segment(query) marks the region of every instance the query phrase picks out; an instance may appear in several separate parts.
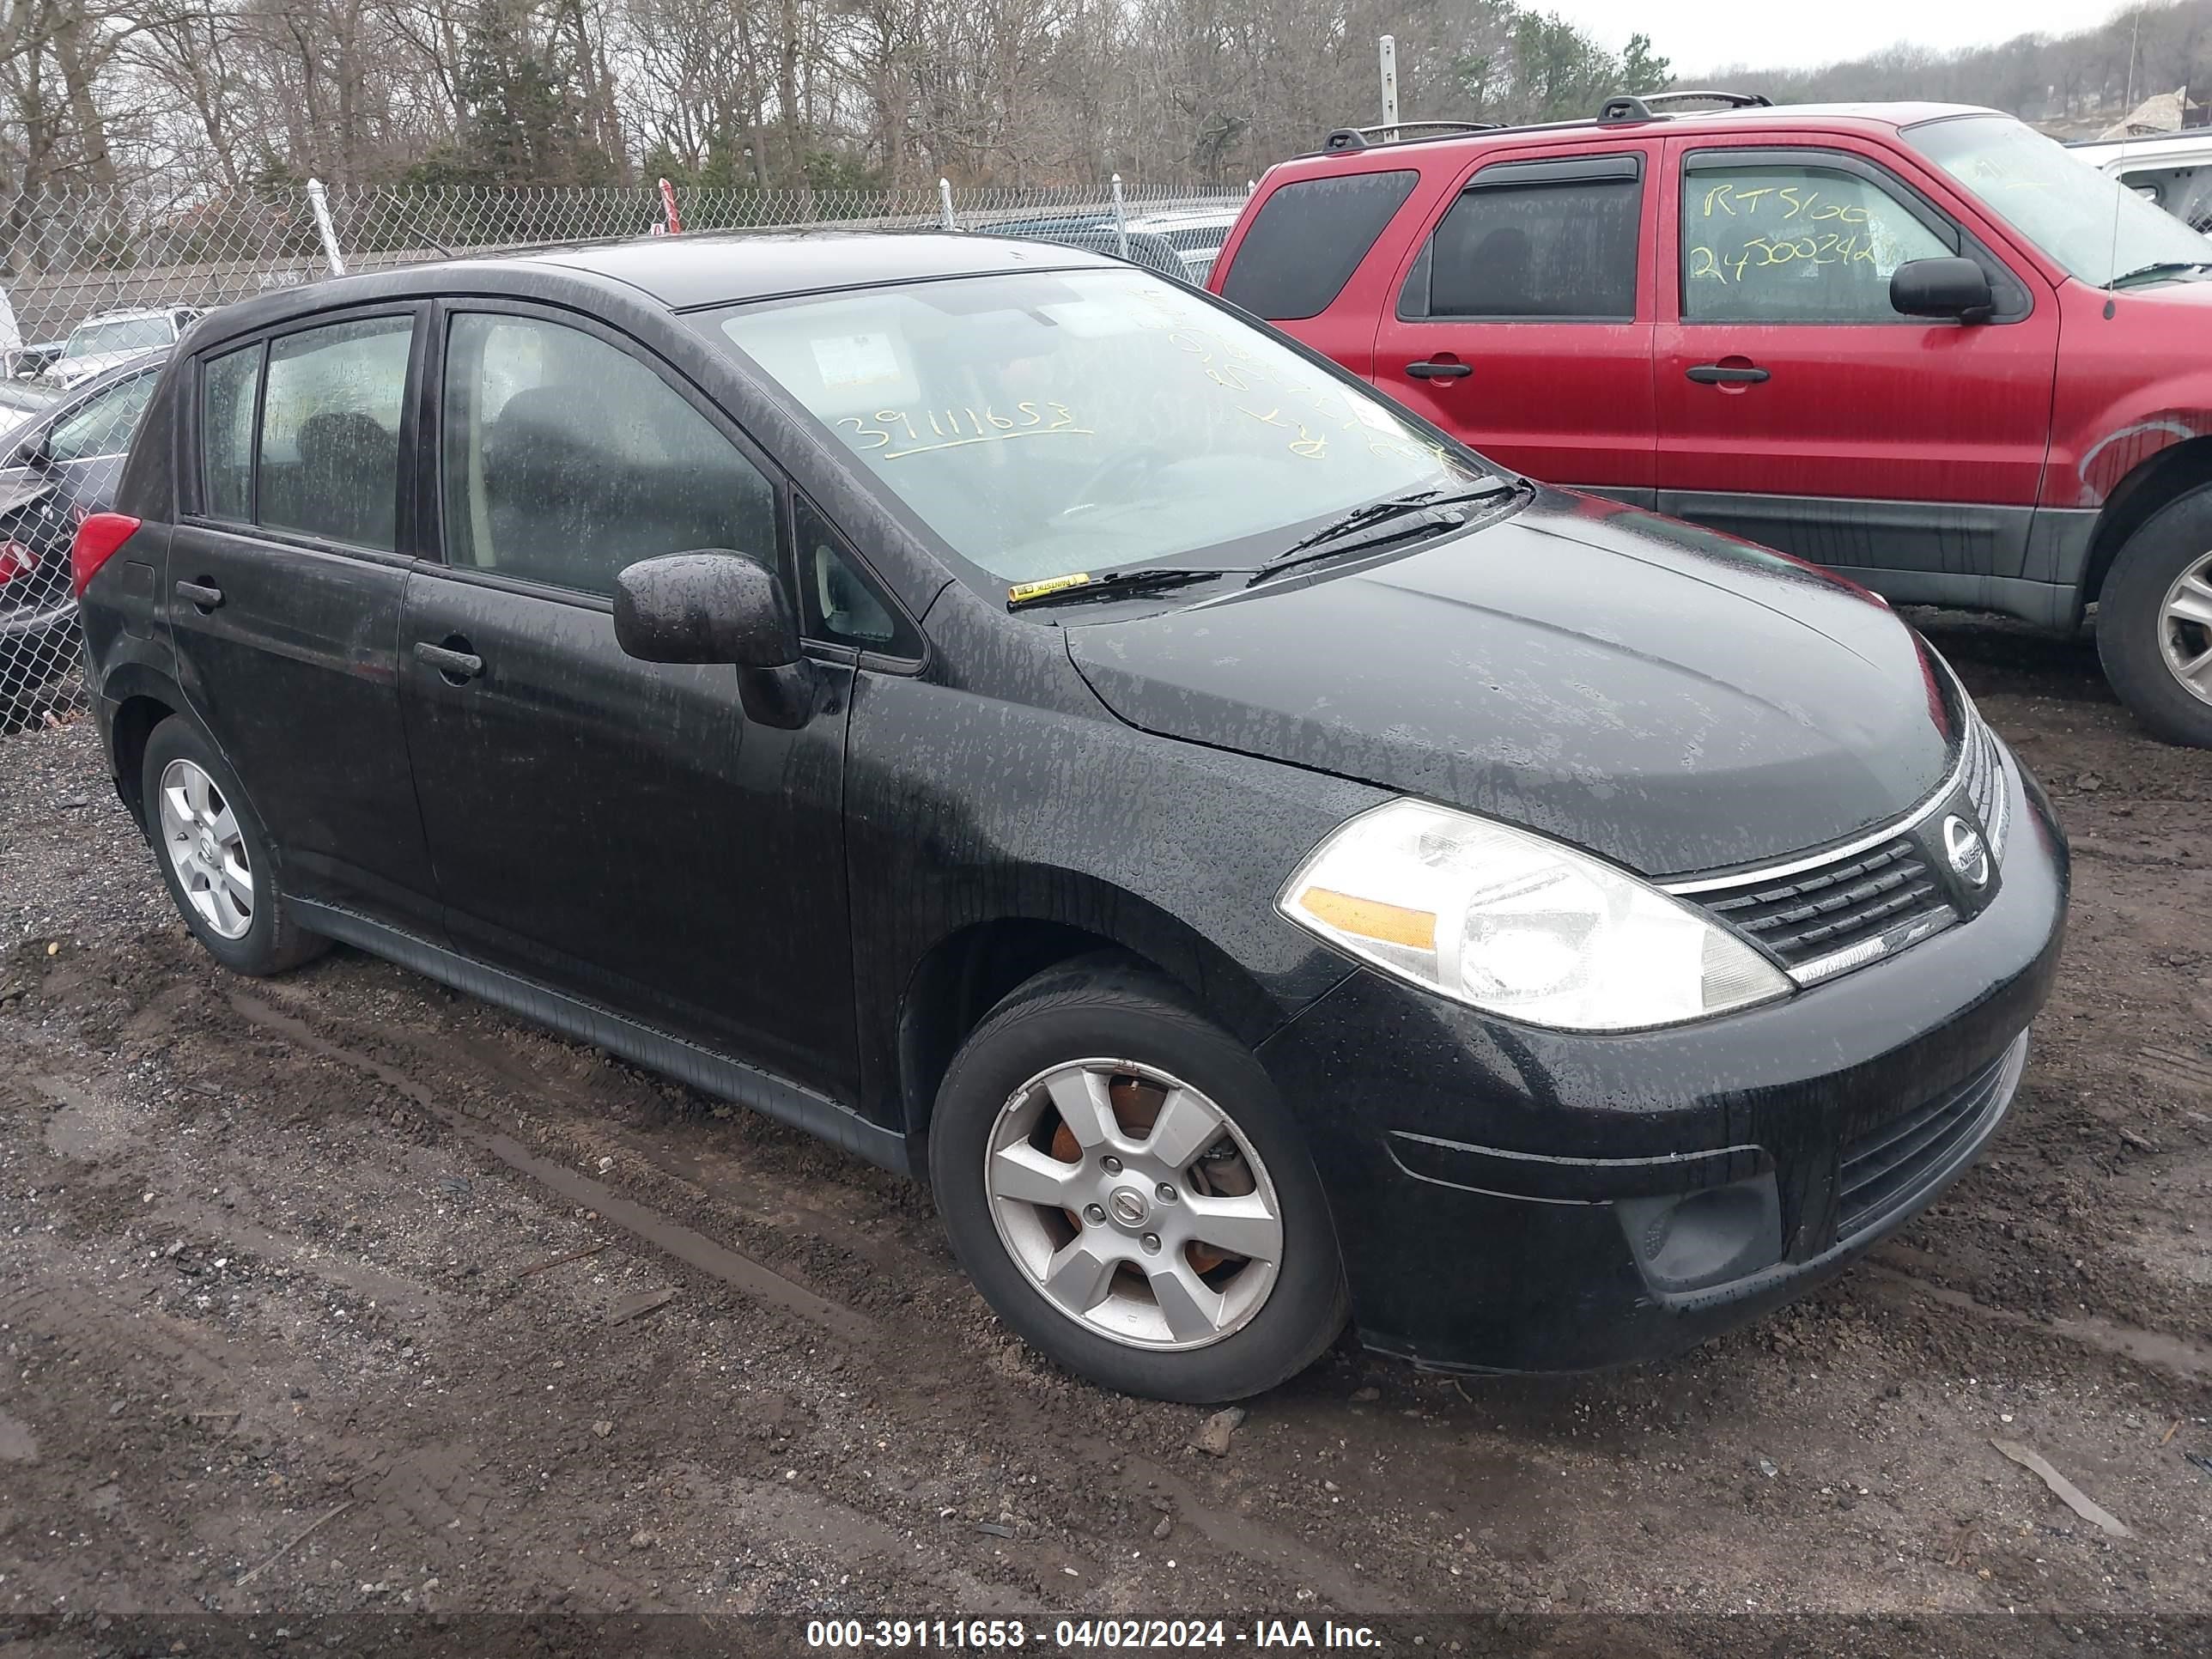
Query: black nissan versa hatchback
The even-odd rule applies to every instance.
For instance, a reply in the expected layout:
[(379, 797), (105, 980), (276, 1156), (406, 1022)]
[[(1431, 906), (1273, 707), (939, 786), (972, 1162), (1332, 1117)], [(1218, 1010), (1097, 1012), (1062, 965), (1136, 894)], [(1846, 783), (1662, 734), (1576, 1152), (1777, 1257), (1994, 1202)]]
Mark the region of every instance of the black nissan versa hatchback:
[(1937, 657), (1877, 599), (1732, 538), (1516, 478), (1214, 298), (1086, 252), (984, 237), (669, 238), (367, 275), (255, 298), (205, 319), (161, 374), (112, 514), (87, 520), (72, 551), (99, 712), (118, 787), (190, 927), (231, 969), (276, 973), (342, 939), (929, 1180), (957, 1256), (1006, 1322), (1070, 1369), (1123, 1390), (1199, 1401), (1265, 1389), (1312, 1360), (1348, 1318), (1374, 1347), (1445, 1369), (1571, 1370), (1662, 1353), (1802, 1292), (1925, 1206), (1977, 1155), (2007, 1113), (2061, 942), (2067, 854), (2048, 805)]

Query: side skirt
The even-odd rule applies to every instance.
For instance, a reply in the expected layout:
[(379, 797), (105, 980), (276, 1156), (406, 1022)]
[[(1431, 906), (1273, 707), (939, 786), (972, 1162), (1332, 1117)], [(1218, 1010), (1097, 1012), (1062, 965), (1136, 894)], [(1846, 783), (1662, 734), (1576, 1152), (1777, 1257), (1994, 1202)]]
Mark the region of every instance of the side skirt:
[(770, 1073), (738, 1062), (599, 1006), (497, 969), (340, 907), (293, 898), (290, 906), (301, 927), (381, 957), (586, 1043), (815, 1135), (879, 1167), (906, 1176), (915, 1173), (904, 1134), (872, 1123), (848, 1108)]

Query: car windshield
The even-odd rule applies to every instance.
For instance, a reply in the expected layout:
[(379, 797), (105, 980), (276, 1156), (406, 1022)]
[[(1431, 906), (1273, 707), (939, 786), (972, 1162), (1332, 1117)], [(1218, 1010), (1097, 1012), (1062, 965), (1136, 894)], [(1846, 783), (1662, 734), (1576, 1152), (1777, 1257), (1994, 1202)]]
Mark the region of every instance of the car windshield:
[(975, 568), (1008, 585), (1132, 566), (1247, 564), (1281, 551), (1307, 530), (1367, 501), (1464, 486), (1490, 477), (1478, 459), (1411, 423), (1373, 392), (1341, 379), (1196, 294), (1134, 270), (1012, 272), (725, 308), (697, 318), (783, 386), (847, 447), (864, 470)]
[(1905, 130), (1923, 155), (2081, 282), (2104, 288), (2132, 273), (2187, 267), (2212, 259), (2212, 241), (2051, 140), (2008, 117), (1992, 115), (1943, 118)]
[(69, 337), (66, 356), (78, 358), (112, 352), (155, 348), (171, 343), (174, 337), (168, 318), (157, 316), (89, 322), (80, 325)]

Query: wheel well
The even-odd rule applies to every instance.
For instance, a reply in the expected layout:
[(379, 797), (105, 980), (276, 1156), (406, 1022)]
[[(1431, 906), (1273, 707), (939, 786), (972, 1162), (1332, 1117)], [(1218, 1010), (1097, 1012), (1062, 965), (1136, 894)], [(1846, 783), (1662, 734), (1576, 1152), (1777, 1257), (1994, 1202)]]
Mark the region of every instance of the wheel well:
[(112, 720), (112, 738), (118, 791), (136, 819), (143, 826), (145, 816), (142, 788), (143, 759), (153, 728), (176, 712), (172, 707), (149, 695), (127, 697), (119, 706)]
[(918, 967), (901, 1006), (898, 1029), (901, 1088), (908, 1139), (917, 1146), (927, 1127), (939, 1086), (961, 1043), (995, 1005), (1016, 987), (1048, 966), (1100, 951), (1117, 951), (1144, 962), (1112, 939), (1065, 924), (1028, 919), (1006, 919), (972, 927), (940, 942)]
[(2212, 436), (2202, 436), (2172, 445), (2145, 462), (2123, 479), (2106, 501), (2097, 524), (2083, 587), (2083, 599), (2096, 601), (2122, 548), (2146, 520), (2183, 494), (2212, 482)]

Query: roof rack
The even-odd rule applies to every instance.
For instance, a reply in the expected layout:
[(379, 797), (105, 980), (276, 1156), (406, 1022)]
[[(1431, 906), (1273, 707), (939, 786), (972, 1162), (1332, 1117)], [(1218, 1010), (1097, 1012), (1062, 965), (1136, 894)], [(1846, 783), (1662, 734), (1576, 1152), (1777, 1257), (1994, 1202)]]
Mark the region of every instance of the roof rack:
[[(1335, 152), (1370, 148), (1370, 135), (1387, 133), (1424, 133), (1436, 138), (1459, 133), (1501, 130), (1501, 124), (1460, 121), (1402, 121), (1392, 125), (1377, 125), (1361, 128), (1343, 128), (1332, 131), (1324, 141), (1323, 150)], [(1422, 138), (1401, 138), (1393, 142), (1426, 142)]]
[(1654, 106), (1699, 101), (1717, 102), (1728, 107), (1771, 107), (1771, 100), (1764, 94), (1738, 93), (1711, 89), (1687, 89), (1634, 95), (1622, 94), (1607, 99), (1601, 106), (1595, 119), (1598, 125), (1627, 125), (1663, 118), (1656, 112)]
[(1392, 125), (1339, 128), (1328, 133), (1318, 154), (1341, 153), (1387, 145), (1426, 143), (1469, 133), (1615, 126), (1668, 119), (1658, 106), (1680, 103), (1714, 102), (1733, 108), (1771, 106), (1771, 100), (1765, 94), (1712, 89), (1689, 89), (1613, 96), (1604, 101), (1595, 118), (1520, 125), (1465, 121), (1402, 121)]

